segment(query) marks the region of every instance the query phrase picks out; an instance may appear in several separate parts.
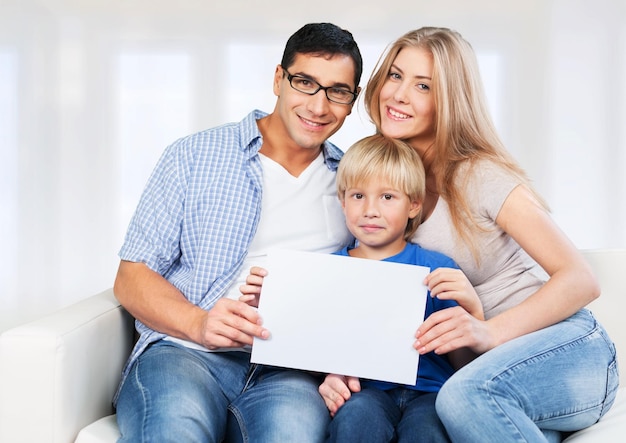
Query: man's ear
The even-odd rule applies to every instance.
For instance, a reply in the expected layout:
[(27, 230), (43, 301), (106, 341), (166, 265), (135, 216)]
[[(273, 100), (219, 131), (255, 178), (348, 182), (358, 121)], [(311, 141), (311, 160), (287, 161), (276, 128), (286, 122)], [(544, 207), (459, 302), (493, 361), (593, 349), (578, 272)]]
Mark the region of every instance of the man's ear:
[(274, 94), (278, 97), (280, 96), (280, 89), (284, 71), (280, 64), (276, 66), (276, 67), (273, 84), (273, 90)]
[[(349, 113), (348, 111), (347, 115), (350, 115), (352, 111), (354, 106), (356, 103), (356, 98), (355, 100), (350, 106)], [(361, 87), (357, 87), (357, 100), (359, 95), (361, 91)]]

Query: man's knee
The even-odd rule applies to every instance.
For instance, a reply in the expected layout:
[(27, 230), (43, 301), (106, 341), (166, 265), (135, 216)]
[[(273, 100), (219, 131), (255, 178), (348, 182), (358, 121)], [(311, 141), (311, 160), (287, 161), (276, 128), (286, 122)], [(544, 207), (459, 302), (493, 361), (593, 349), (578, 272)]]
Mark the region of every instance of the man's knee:
[(190, 351), (173, 346), (164, 345), (150, 348), (136, 360), (122, 386), (117, 406), (117, 418), (123, 441), (141, 442), (145, 439), (152, 441), (222, 441), (226, 424), (227, 408), (229, 400), (224, 396), (218, 382), (211, 377), (202, 361)]
[(287, 370), (270, 370), (260, 372), (250, 387), (230, 405), (230, 410), (238, 420), (240, 430), (246, 442), (246, 436), (251, 436), (255, 442), (293, 441), (304, 442), (316, 442), (323, 441), (330, 418), (329, 413), (322, 399), (317, 390), (319, 381), (314, 377), (304, 372)]

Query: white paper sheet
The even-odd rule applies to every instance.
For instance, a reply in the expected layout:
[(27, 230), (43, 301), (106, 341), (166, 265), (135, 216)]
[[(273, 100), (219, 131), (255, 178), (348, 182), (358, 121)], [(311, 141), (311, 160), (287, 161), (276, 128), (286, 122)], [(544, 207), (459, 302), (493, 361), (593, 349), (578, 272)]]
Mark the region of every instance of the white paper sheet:
[(264, 325), (272, 333), (268, 340), (255, 339), (251, 356), (252, 362), (284, 367), (347, 375), (411, 385), (415, 384), (419, 355), (412, 347), (415, 332), (424, 319), (427, 288), (421, 283), (430, 269), (425, 267), (326, 254), (296, 251), (274, 250), (268, 254), (267, 270), (258, 309)]

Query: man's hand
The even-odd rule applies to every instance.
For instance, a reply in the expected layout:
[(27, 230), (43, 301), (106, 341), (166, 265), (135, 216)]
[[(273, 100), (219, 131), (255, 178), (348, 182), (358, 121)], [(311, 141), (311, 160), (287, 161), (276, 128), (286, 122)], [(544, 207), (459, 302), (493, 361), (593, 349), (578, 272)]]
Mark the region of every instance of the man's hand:
[(252, 345), (254, 337), (266, 339), (271, 335), (268, 330), (262, 327), (262, 321), (256, 310), (244, 302), (225, 298), (221, 298), (215, 304), (203, 317), (201, 324), (201, 332), (200, 343), (207, 348), (213, 350), (220, 348), (241, 347), (245, 345)]

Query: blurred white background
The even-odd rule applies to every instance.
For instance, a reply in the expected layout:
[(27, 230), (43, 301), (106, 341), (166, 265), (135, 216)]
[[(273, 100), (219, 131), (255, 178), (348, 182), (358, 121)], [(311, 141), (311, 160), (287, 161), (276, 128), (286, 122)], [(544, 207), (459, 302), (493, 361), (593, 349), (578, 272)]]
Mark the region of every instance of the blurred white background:
[[(146, 179), (165, 146), (180, 136), (240, 118), (253, 108), (273, 110), (272, 77), (287, 38), (306, 22), (330, 21), (350, 30), (360, 45), (365, 60), (364, 87), (378, 57), (387, 44), (406, 31), (426, 25), (456, 28), (471, 42), (478, 54), (491, 108), (502, 137), (552, 207), (554, 217), (579, 248), (626, 247), (626, 0), (407, 0), (387, 1), (197, 0), (0, 0), (0, 330), (77, 301), (112, 286), (123, 236)], [(343, 149), (372, 130), (360, 103), (334, 141)]]

